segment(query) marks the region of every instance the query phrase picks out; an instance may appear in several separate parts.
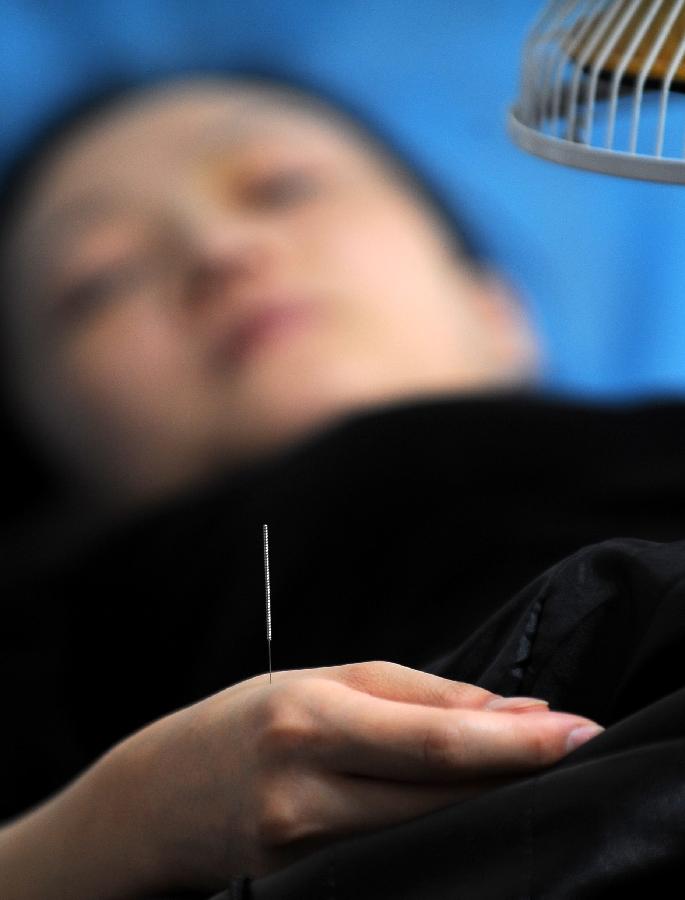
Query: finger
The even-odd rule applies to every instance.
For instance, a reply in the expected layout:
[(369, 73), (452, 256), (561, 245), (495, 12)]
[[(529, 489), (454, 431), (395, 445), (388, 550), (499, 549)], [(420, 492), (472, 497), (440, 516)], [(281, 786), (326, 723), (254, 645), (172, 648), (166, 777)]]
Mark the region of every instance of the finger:
[(479, 709), (500, 696), (475, 685), (451, 680), (383, 660), (337, 666), (313, 671), (317, 676), (340, 682), (358, 691), (380, 698), (443, 708), (464, 708)]
[(459, 802), (486, 788), (485, 783), (479, 787), (474, 783), (461, 785), (445, 784), (399, 783), (346, 775), (326, 774), (298, 780), (296, 791), (284, 787), (283, 794), (274, 805), (267, 823), (268, 827), (260, 830), (264, 845), (273, 849), (277, 847), (312, 846), (312, 841), (338, 838), (350, 833), (397, 824), (415, 817)]
[(349, 835), (403, 823), (418, 817), (462, 802), (472, 796), (511, 783), (514, 779), (501, 777), (458, 785), (441, 784), (401, 783), (351, 776), (328, 776), (299, 784), (297, 792), (288, 791), (290, 803), (286, 803), (276, 828), (271, 830), (265, 843), (263, 874), (288, 864), (334, 841)]
[(545, 711), (531, 711), (524, 715), (508, 712), (465, 709), (447, 710), (386, 700), (342, 689), (330, 691), (316, 712), (324, 739), (319, 742), (317, 752), (327, 767), (337, 771), (379, 778), (413, 781), (428, 781), (449, 778), (458, 780), (529, 771), (554, 763), (569, 751), (568, 742), (571, 734), (577, 728), (595, 724), (584, 718), (568, 714)]
[(317, 801), (322, 822), (329, 831), (338, 835), (359, 830), (383, 827), (400, 823), (435, 810), (459, 803), (480, 793), (511, 782), (511, 777), (498, 777), (466, 782), (462, 784), (409, 782), (395, 782), (348, 775), (329, 778), (320, 786)]

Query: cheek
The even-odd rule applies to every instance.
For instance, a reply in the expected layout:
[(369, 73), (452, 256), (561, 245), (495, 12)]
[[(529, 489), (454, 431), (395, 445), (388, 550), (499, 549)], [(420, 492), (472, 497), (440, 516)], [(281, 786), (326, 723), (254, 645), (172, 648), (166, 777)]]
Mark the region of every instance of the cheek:
[(82, 332), (56, 344), (53, 353), (53, 374), (47, 392), (52, 393), (56, 404), (55, 415), (62, 413), (67, 425), (81, 432), (100, 432), (116, 440), (132, 433), (154, 427), (154, 423), (178, 414), (184, 405), (193, 408), (191, 352), (188, 344), (170, 323), (146, 310), (142, 303), (138, 308), (105, 315), (97, 322), (87, 324)]
[(364, 325), (376, 339), (379, 331), (395, 339), (404, 334), (408, 341), (412, 336), (444, 334), (455, 326), (454, 271), (439, 237), (412, 211), (398, 204), (379, 208), (370, 205), (366, 208), (353, 210), (349, 216), (336, 219), (318, 233), (315, 247), (323, 272), (348, 315)]

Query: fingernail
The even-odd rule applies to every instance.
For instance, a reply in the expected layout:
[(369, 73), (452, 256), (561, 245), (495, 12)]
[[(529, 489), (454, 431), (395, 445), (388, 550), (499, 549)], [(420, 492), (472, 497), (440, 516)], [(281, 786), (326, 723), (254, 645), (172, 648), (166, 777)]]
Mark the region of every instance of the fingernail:
[(489, 710), (501, 710), (508, 711), (523, 710), (528, 708), (537, 709), (548, 706), (547, 701), (541, 699), (529, 697), (499, 697), (487, 703), (485, 708)]
[(605, 730), (604, 728), (595, 724), (591, 724), (575, 728), (568, 736), (566, 744), (566, 752), (569, 753), (576, 749)]

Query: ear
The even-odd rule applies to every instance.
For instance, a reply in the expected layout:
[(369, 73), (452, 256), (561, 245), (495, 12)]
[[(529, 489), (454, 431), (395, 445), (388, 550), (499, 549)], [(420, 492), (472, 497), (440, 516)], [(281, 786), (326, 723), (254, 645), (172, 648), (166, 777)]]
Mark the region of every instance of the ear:
[(493, 366), (506, 381), (535, 380), (541, 369), (542, 355), (540, 341), (518, 295), (506, 279), (493, 272), (474, 273), (474, 298), (485, 333), (485, 342), (492, 353)]

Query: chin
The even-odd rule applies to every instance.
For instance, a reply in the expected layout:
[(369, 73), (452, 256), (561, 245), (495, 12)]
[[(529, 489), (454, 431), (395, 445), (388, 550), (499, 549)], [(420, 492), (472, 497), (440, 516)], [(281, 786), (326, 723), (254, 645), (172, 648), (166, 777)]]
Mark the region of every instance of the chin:
[(330, 341), (312, 342), (287, 355), (282, 347), (281, 352), (259, 360), (260, 365), (252, 368), (236, 396), (234, 384), (230, 389), (231, 412), (226, 421), (226, 442), (241, 445), (243, 459), (251, 453), (256, 456), (262, 448), (270, 451), (281, 445), (290, 444), (357, 412), (398, 401), (417, 392), (416, 379), (409, 379), (407, 373), (385, 363), (373, 347), (374, 355), (367, 349), (363, 353)]
[(235, 447), (236, 443), (240, 446), (239, 455), (245, 461), (289, 447), (298, 442), (304, 440), (367, 407), (382, 404), (383, 400), (378, 396), (372, 396), (369, 391), (337, 390), (323, 390), (321, 382), (307, 390), (295, 391), (291, 389), (261, 397), (259, 403), (250, 403), (241, 419), (242, 424), (236, 430), (236, 420), (233, 416), (227, 424), (227, 440)]

